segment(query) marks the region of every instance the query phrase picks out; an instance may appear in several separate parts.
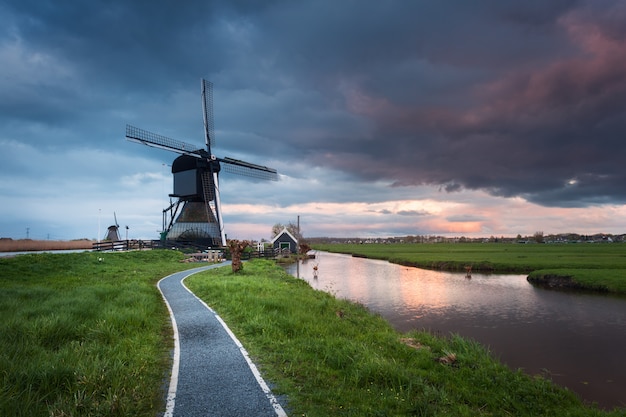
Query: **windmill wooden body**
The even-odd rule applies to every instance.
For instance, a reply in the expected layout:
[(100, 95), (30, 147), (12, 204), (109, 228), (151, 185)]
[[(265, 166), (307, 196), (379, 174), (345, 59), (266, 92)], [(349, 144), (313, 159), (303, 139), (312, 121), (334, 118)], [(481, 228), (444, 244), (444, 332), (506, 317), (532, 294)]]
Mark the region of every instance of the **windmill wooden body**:
[[(187, 143), (146, 131), (130, 125), (126, 126), (126, 138), (131, 141), (181, 154), (172, 162), (172, 173), (174, 177), (174, 189), (170, 197), (178, 198), (164, 211), (164, 234), (167, 239), (175, 240), (204, 241), (210, 246), (227, 246), (222, 215), (218, 178), (221, 170), (255, 178), (270, 180), (277, 180), (278, 176), (275, 169), (227, 157), (219, 158), (210, 151), (215, 142), (214, 138), (212, 84), (202, 78), (201, 87), (205, 141), (206, 149)], [(166, 221), (166, 213), (169, 213), (169, 221)]]
[(114, 211), (114, 219), (115, 223), (107, 228), (107, 233), (105, 237), (104, 238), (105, 241), (117, 241), (121, 240), (119, 233), (119, 225), (117, 221), (116, 214)]

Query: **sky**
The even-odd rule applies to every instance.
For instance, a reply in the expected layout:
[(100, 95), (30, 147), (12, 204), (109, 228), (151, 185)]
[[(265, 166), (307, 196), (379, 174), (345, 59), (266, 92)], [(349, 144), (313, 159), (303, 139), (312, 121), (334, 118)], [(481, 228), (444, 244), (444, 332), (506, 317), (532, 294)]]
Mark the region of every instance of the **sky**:
[(236, 175), (222, 174), (220, 184), (225, 227), (229, 239), (270, 239), (273, 224), (300, 221), (303, 236), (370, 237), (425, 235), (480, 237), (567, 233), (626, 233), (626, 3), (622, 0), (454, 0), (358, 1), (354, 0), (252, 1), (82, 1), (0, 0), (0, 237), (43, 239), (101, 238), (115, 217), (128, 238), (157, 239), (172, 187), (171, 164), (176, 154), (126, 141), (126, 123), (199, 146), (204, 143), (200, 87), (201, 77), (214, 83), (215, 154), (276, 168), (281, 176), (278, 182), (256, 182)]

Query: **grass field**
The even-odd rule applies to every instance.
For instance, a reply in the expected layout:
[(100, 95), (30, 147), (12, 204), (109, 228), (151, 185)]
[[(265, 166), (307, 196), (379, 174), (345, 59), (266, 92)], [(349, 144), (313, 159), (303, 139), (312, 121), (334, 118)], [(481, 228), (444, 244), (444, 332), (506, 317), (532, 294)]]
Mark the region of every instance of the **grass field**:
[[(224, 318), (249, 351), (276, 393), (284, 395), (291, 415), (310, 416), (512, 416), (626, 416), (626, 409), (607, 412), (584, 406), (575, 395), (543, 379), (512, 371), (495, 361), (481, 345), (456, 337), (445, 339), (426, 333), (398, 334), (379, 316), (370, 314), (365, 307), (336, 298), (288, 275), (271, 261), (247, 262), (242, 273), (234, 276), (228, 267), (192, 276), (186, 283)], [(53, 254), (24, 255), (0, 260), (0, 416), (51, 416), (156, 416), (164, 410), (164, 390), (171, 364), (172, 335), (167, 311), (155, 284), (162, 276), (197, 265), (181, 263), (182, 253), (155, 250), (146, 252)]]
[(119, 253), (34, 254), (0, 259), (0, 416), (23, 417), (44, 416), (50, 417), (81, 416), (153, 416), (164, 409), (163, 382), (170, 367), (171, 330), (167, 310), (155, 285), (156, 281), (169, 273), (191, 267), (178, 261), (183, 257), (180, 253), (169, 251), (148, 251), (144, 252)]
[(593, 290), (604, 290), (616, 293), (626, 294), (626, 244), (619, 243), (603, 244), (522, 244), (482, 243), (454, 244), (443, 243), (439, 244), (324, 244), (314, 245), (314, 249), (384, 260), (403, 265), (434, 269), (463, 271), (466, 266), (472, 266), (472, 271), (527, 273), (539, 282), (550, 277), (567, 277), (580, 285)]
[(255, 260), (245, 265), (243, 273), (234, 276), (228, 267), (193, 275), (186, 282), (190, 289), (217, 311), (241, 340), (267, 379), (274, 384), (274, 392), (288, 397), (287, 408), (293, 416), (589, 416), (626, 416), (626, 410), (616, 410), (610, 413), (584, 406), (572, 392), (558, 387), (543, 378), (527, 376), (522, 371), (512, 371), (493, 359), (486, 350), (478, 344), (458, 337), (442, 338), (423, 332), (399, 334), (381, 317), (371, 314), (361, 305), (337, 299), (325, 292), (313, 290), (306, 282), (293, 278), (269, 261)]

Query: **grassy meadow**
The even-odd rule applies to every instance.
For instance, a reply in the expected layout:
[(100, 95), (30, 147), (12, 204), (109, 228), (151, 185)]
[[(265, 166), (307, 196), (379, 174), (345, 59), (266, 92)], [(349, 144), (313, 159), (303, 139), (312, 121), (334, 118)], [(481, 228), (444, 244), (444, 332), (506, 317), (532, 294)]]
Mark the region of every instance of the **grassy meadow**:
[(315, 244), (314, 249), (384, 260), (403, 265), (442, 270), (464, 271), (466, 266), (471, 266), (473, 271), (507, 273), (528, 273), (531, 279), (540, 284), (543, 280), (557, 276), (572, 280), (581, 286), (590, 289), (626, 294), (626, 244), (620, 243), (594, 244), (588, 243), (566, 244), (521, 244), (499, 243), (437, 243), (435, 244)]
[(221, 268), (194, 275), (185, 281), (189, 288), (218, 312), (242, 342), (265, 377), (273, 386), (274, 393), (288, 397), (286, 408), (291, 416), (599, 416), (626, 416), (626, 410), (602, 411), (596, 408), (584, 406), (572, 392), (556, 386), (547, 380), (511, 370), (492, 358), (487, 350), (478, 344), (458, 337), (444, 338), (423, 332), (397, 333), (383, 318), (372, 314), (362, 305), (335, 298), (328, 293), (312, 289), (306, 282), (293, 278), (269, 260), (255, 260), (246, 264), (242, 273), (234, 275), (229, 268)]
[(171, 328), (167, 310), (155, 284), (163, 276), (193, 266), (179, 262), (184, 256), (170, 250), (120, 253), (32, 254), (0, 259), (0, 416), (20, 417), (47, 416), (155, 416), (164, 409), (163, 385), (170, 368)]
[[(219, 313), (243, 343), (276, 394), (284, 396), (289, 415), (297, 416), (626, 416), (626, 410), (603, 411), (583, 404), (574, 394), (542, 378), (511, 370), (494, 360), (484, 347), (459, 337), (441, 338), (425, 332), (398, 333), (381, 317), (371, 314), (364, 306), (336, 298), (288, 275), (272, 261), (257, 260), (246, 263), (242, 272), (234, 275), (229, 266), (191, 276), (185, 283)], [(171, 367), (172, 334), (168, 312), (155, 283), (168, 274), (198, 265), (181, 263), (184, 256), (175, 251), (154, 250), (118, 253), (33, 254), (0, 259), (0, 416), (157, 416), (164, 411), (164, 394)]]

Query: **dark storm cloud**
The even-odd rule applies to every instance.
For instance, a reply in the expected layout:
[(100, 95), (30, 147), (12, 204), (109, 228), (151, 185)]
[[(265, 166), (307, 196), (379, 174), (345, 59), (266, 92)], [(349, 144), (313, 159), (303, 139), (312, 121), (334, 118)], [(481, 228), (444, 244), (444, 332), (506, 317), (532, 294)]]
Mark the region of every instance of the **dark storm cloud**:
[[(1, 5), (4, 55), (16, 57), (4, 71), (11, 75), (1, 81), (0, 119), (20, 136), (37, 141), (121, 146), (125, 122), (198, 144), (202, 140), (198, 78), (205, 77), (215, 82), (215, 111), (219, 150), (240, 158), (294, 160), (312, 167), (337, 169), (356, 179), (389, 181), (399, 187), (428, 183), (448, 192), (473, 189), (504, 197), (519, 196), (542, 205), (569, 206), (625, 202), (626, 198), (623, 159), (626, 149), (626, 11), (622, 1), (421, 1), (205, 2), (75, 2), (10, 1)], [(20, 122), (59, 128), (64, 135), (44, 137), (19, 130)], [(128, 154), (147, 153), (141, 146), (127, 146)], [(293, 176), (305, 175), (306, 169), (288, 173)]]
[[(449, 190), (482, 189), (499, 196), (520, 196), (543, 205), (570, 206), (625, 202), (626, 188), (622, 165), (626, 143), (623, 139), (626, 129), (626, 36), (618, 22), (626, 24), (624, 3), (604, 1), (582, 5), (564, 2), (556, 6), (537, 3), (501, 6), (494, 11), (472, 5), (472, 10), (455, 9), (433, 28), (432, 18), (445, 14), (445, 6), (423, 9), (427, 27), (438, 30), (439, 36), (422, 33), (418, 9), (401, 16), (386, 35), (375, 24), (368, 32), (360, 19), (346, 43), (339, 37), (334, 49), (328, 52), (338, 65), (336, 86), (343, 89), (346, 107), (375, 125), (370, 135), (346, 140), (329, 136), (321, 146), (328, 152), (315, 155), (315, 162), (348, 170), (367, 179), (384, 178), (392, 180), (398, 185), (438, 184)], [(386, 21), (384, 11), (377, 10), (378, 23)], [(414, 18), (413, 25), (403, 25), (409, 15)], [(337, 51), (345, 52), (347, 57), (336, 58)], [(455, 26), (463, 18), (464, 24)]]
[[(211, 18), (210, 2), (193, 2), (176, 4), (172, 2), (109, 2), (93, 1), (89, 2), (69, 1), (52, 2), (24, 1), (14, 1), (10, 8), (16, 18), (17, 36), (51, 54), (59, 56), (77, 64), (86, 72), (84, 76), (95, 82), (106, 80), (139, 82), (136, 88), (141, 89), (142, 85), (139, 81), (163, 80), (177, 71), (192, 70), (198, 61), (187, 59), (194, 53), (202, 55), (203, 51), (198, 47), (206, 40), (207, 24)], [(181, 47), (183, 40), (189, 47)]]

